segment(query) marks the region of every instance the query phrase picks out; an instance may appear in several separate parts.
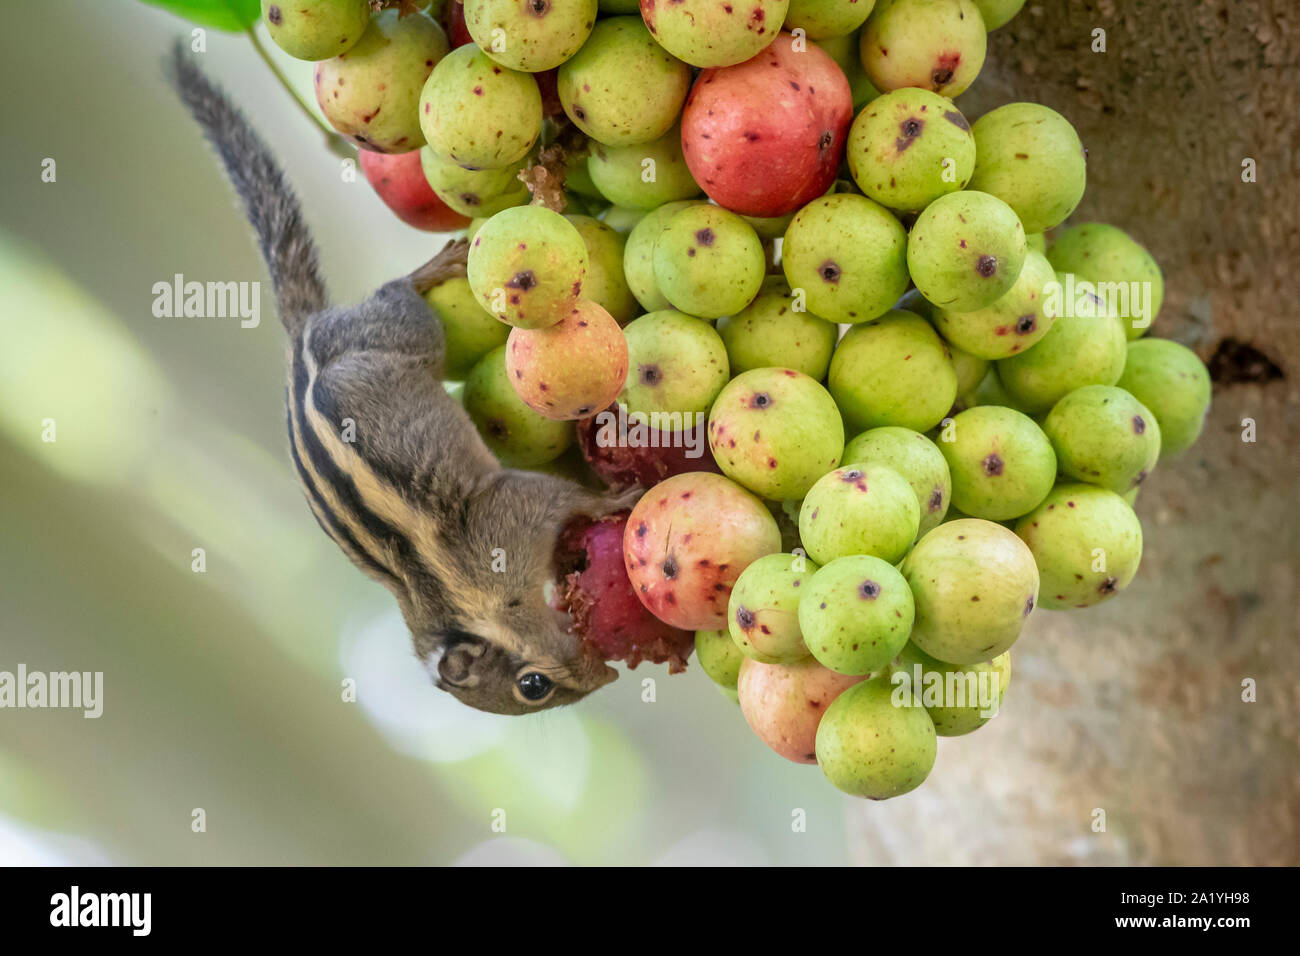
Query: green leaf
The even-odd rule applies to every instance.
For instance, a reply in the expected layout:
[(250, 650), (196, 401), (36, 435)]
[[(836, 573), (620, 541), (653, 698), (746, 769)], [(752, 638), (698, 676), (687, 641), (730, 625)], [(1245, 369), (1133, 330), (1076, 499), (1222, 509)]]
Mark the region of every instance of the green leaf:
[(260, 0), (140, 0), (145, 3), (162, 8), (202, 26), (236, 32), (241, 32), (256, 22), (260, 16)]

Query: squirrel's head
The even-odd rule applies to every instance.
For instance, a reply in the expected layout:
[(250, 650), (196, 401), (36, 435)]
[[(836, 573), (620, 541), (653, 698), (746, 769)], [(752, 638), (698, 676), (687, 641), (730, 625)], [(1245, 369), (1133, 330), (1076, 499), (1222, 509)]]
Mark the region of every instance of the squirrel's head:
[(402, 602), (416, 654), (438, 686), (469, 706), (492, 713), (521, 715), (577, 701), (615, 679), (618, 673), (571, 629), (569, 616), (553, 607), (549, 601), (556, 587), (562, 587), (556, 552), (556, 527), (531, 527), (518, 534), (507, 533), (512, 521), (484, 534), (480, 521), (461, 547), (441, 550), (439, 554), (464, 554), (480, 549), (484, 540), (495, 545), (478, 560), (444, 561), (435, 579), (412, 590), (410, 602)]
[(578, 636), (568, 631), (562, 615), (548, 606), (539, 591), (537, 601), (521, 594), (492, 606), (481, 606), (472, 613), (434, 629), (412, 632), (415, 651), (439, 687), (474, 709), (500, 714), (520, 715), (575, 702), (617, 678), (617, 672), (581, 643)]

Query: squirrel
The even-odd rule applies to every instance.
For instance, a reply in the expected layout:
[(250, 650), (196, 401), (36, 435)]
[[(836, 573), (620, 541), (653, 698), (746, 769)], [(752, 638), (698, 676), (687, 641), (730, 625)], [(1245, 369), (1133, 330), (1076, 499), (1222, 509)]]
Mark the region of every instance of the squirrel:
[[(439, 687), (474, 709), (515, 716), (577, 701), (618, 675), (568, 627), (566, 617), (547, 603), (546, 587), (557, 580), (555, 547), (565, 525), (579, 516), (595, 520), (631, 507), (639, 490), (602, 495), (559, 477), (501, 467), (462, 408), (442, 386), (445, 332), (421, 293), (465, 272), (466, 241), (456, 239), (416, 271), (383, 285), (370, 299), (352, 307), (330, 306), (300, 205), (273, 155), (239, 110), (177, 44), (165, 65), (174, 88), (220, 157), (259, 240), (288, 340), (287, 419), (292, 463), (317, 522), (355, 565), (394, 594), (411, 635), (414, 652)], [(493, 569), (494, 555), (504, 554), (508, 572)]]

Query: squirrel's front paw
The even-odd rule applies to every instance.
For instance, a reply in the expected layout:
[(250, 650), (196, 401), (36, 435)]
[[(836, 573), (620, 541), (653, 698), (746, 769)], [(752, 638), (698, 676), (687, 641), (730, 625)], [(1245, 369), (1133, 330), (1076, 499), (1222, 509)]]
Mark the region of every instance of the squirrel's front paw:
[(616, 493), (612, 493), (605, 498), (609, 505), (608, 513), (614, 513), (633, 508), (647, 490), (637, 484), (632, 487)]
[(587, 495), (576, 510), (579, 513), (596, 520), (631, 509), (646, 491), (639, 485), (621, 491)]

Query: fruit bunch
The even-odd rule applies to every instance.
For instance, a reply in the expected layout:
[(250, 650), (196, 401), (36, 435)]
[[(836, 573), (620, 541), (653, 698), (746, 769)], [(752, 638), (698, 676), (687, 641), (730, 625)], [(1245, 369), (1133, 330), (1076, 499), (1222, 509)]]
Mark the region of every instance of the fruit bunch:
[(264, 7), (272, 37), (291, 54), (314, 60), (318, 102), (332, 125), (353, 140), (380, 195), (414, 226), (444, 230), (470, 219), (467, 273), (427, 294), (447, 329), (447, 373), (489, 447), (510, 467), (557, 469), (594, 484), (647, 489), (630, 513), (568, 529), (557, 551), (557, 602), (607, 658), (684, 665), (691, 649), (764, 743), (789, 760), (817, 764), (837, 788), (883, 800), (918, 787), (936, 760), (936, 737), (968, 734), (995, 716), (1010, 678), (1010, 650), (1036, 611), (1088, 608), (1114, 597), (1135, 578), (1143, 546), (1133, 500), (1154, 466), (1194, 444), (1209, 406), (1210, 379), (1196, 355), (1173, 341), (1144, 337), (1163, 300), (1163, 275), (1150, 253), (1115, 226), (1066, 223), (1085, 193), (1086, 152), (1067, 118), (1035, 102), (1009, 103), (970, 122), (952, 100), (978, 78), (989, 31), (1013, 17), (1023, 0), (565, 0), (446, 0), (434, 16), (350, 0), (302, 1)]

